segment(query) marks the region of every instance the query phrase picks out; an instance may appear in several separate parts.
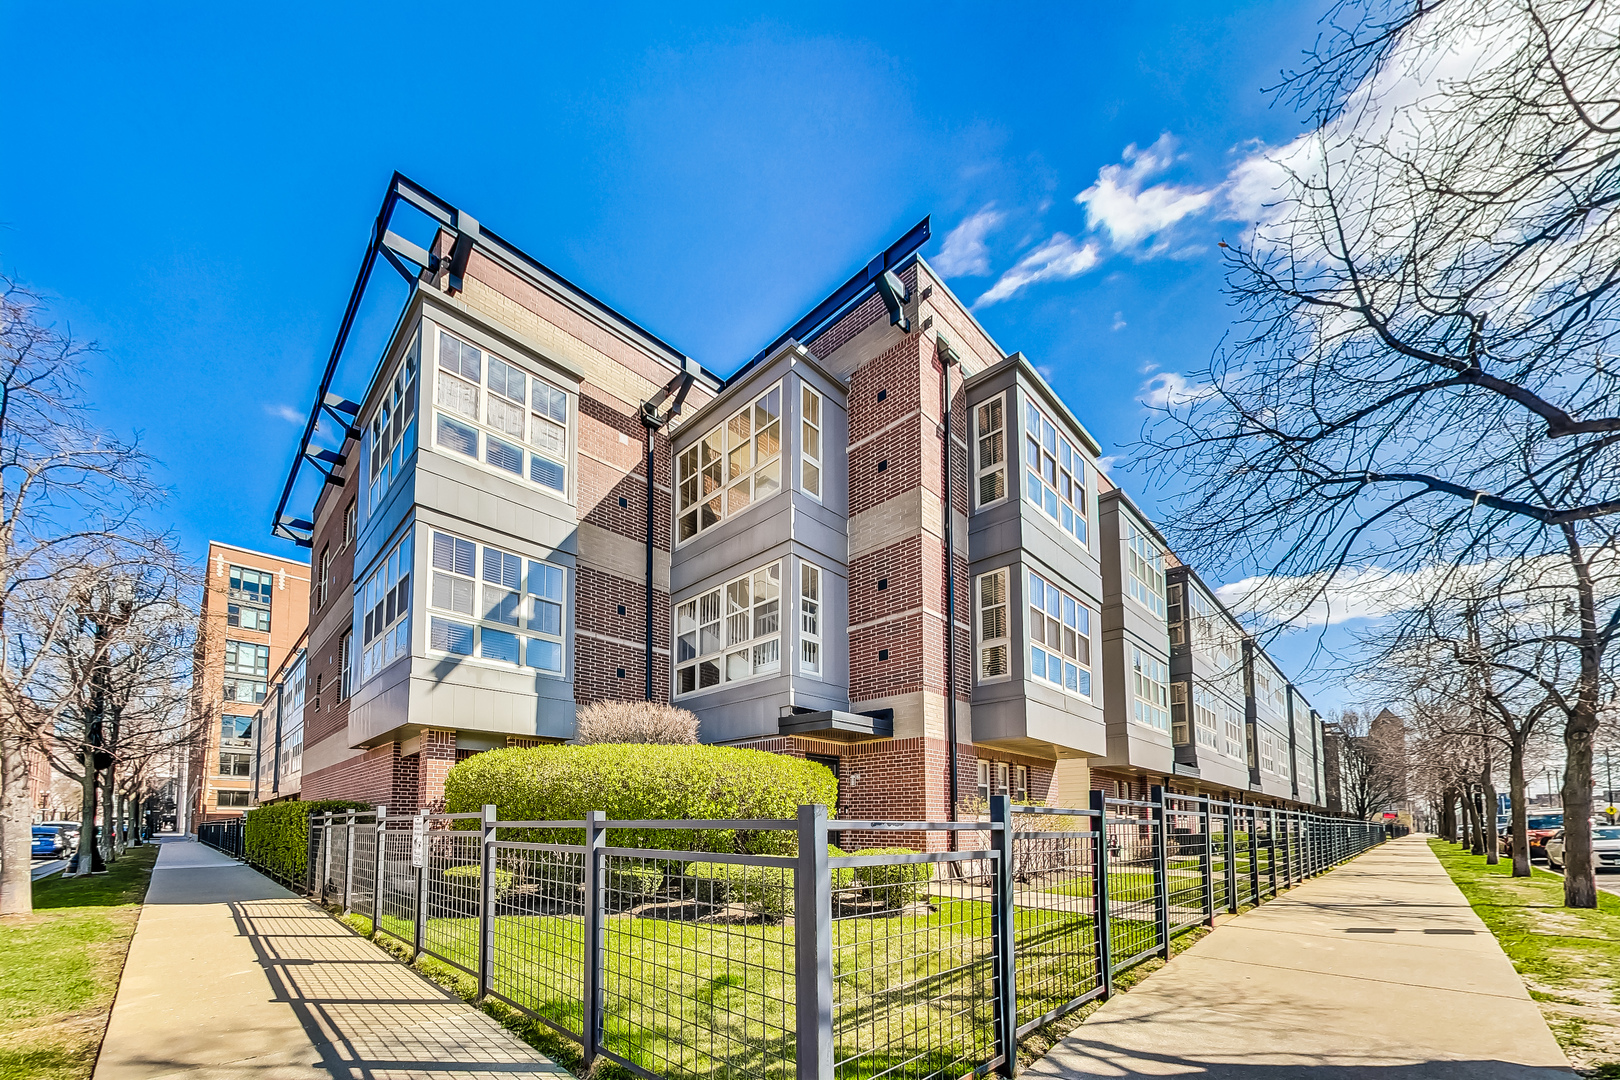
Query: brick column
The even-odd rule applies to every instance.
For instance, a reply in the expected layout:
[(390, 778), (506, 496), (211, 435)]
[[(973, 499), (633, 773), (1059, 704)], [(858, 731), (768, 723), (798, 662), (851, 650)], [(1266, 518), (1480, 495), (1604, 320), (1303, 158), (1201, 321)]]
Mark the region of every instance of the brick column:
[(443, 812), (445, 781), (449, 770), (456, 763), (456, 733), (452, 730), (424, 729), (421, 736), (421, 746), (418, 756), (417, 785), (417, 807), (427, 807), (431, 812)]

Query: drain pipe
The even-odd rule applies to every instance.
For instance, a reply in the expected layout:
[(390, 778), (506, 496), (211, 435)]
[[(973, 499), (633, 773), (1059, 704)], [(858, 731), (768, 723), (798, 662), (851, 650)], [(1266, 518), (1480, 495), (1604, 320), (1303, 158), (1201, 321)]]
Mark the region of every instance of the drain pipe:
[[(959, 363), (959, 357), (943, 339), (937, 339), (937, 347), (942, 363), (944, 402), (944, 506), (943, 519), (945, 538), (946, 600), (946, 645), (945, 664), (947, 689), (947, 741), (949, 778), (950, 822), (958, 821), (959, 789), (958, 754), (954, 660), (955, 644), (954, 498), (952, 463), (952, 396), (949, 377), (951, 368)], [(956, 850), (958, 846), (957, 830), (950, 830), (950, 850)]]
[[(672, 418), (680, 413), (687, 395), (695, 379), (692, 369), (684, 369), (652, 399), (642, 403), (639, 414), (647, 435), (645, 464), (647, 485), (646, 520), (645, 578), (646, 603), (645, 608), (645, 700), (653, 701), (654, 615), (655, 474), (654, 469), (656, 433)], [(674, 393), (674, 397), (667, 411), (660, 412), (658, 407)], [(674, 461), (672, 457), (672, 495)]]

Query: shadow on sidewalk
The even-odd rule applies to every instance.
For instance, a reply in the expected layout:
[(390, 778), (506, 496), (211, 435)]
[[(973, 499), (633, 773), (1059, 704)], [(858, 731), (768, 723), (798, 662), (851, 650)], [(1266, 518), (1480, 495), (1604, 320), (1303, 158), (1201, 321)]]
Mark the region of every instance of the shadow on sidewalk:
[(1172, 1054), (1141, 1051), (1123, 1052), (1108, 1043), (1071, 1036), (1060, 1045), (1069, 1053), (1054, 1053), (1026, 1070), (1029, 1076), (1056, 1077), (1184, 1077), (1199, 1080), (1579, 1080), (1573, 1071), (1563, 1068), (1530, 1066), (1497, 1060), (1438, 1060), (1413, 1063), (1391, 1063), (1369, 1053), (1364, 1060), (1346, 1060), (1344, 1055), (1334, 1055), (1332, 1060), (1276, 1064), (1238, 1059), (1217, 1064)]

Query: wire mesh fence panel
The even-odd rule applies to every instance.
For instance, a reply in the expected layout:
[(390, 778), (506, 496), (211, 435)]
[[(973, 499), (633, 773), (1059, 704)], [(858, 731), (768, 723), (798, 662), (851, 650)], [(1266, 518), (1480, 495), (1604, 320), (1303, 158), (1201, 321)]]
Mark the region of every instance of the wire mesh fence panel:
[(611, 846), (604, 849), (601, 866), (603, 1019), (600, 1046), (605, 1053), (661, 1077), (793, 1077), (795, 1070), (794, 860), (790, 857), (671, 852), (654, 854)]
[[(430, 816), (424, 840), (425, 919), (421, 935), (423, 951), (473, 974), (478, 971), (478, 936), (481, 905), (482, 832), (455, 828), (456, 822), (449, 816)], [(455, 817), (477, 821), (478, 815), (456, 815)]]
[(1203, 800), (1165, 795), (1164, 800), (1166, 839), (1165, 872), (1170, 927), (1174, 930), (1197, 924), (1206, 919), (1205, 862), (1209, 854), (1207, 807)]
[(308, 845), (307, 862), (303, 887), (305, 892), (322, 900), (324, 882), (322, 869), (326, 831), (324, 819), (312, 821), (308, 836)]
[(352, 911), (367, 913), (372, 912), (375, 875), (377, 834), (374, 815), (363, 814), (357, 816), (353, 832), (349, 905)]
[(1272, 819), (1269, 811), (1259, 810), (1254, 813), (1257, 856), (1258, 886), (1256, 900), (1257, 904), (1275, 894), (1274, 877), (1275, 870), (1272, 823)]
[(1236, 828), (1234, 839), (1235, 885), (1237, 892), (1237, 902), (1240, 906), (1256, 904), (1255, 887), (1256, 853), (1255, 818), (1253, 808), (1239, 805), (1234, 808), (1234, 820)]
[(1094, 818), (1087, 811), (1068, 814), (1026, 815), (1014, 820), (1019, 827), (1013, 835), (1014, 956), (1018, 1028), (1033, 1027), (1101, 992), (1101, 979), (1097, 963), (1097, 946)]
[(1225, 804), (1213, 802), (1207, 803), (1210, 869), (1211, 906), (1215, 913), (1226, 911), (1232, 899), (1228, 889), (1229, 849), (1228, 821)]
[(322, 868), (324, 875), (323, 897), (330, 902), (341, 903), (344, 895), (348, 848), (348, 822), (346, 817), (333, 817), (325, 828), (327, 836)]
[(412, 861), (413, 836), (408, 827), (397, 827), (391, 822), (381, 837), (383, 848), (381, 891), (377, 929), (410, 944), (414, 944), (418, 907), (417, 885), (418, 875)]
[(1134, 800), (1108, 799), (1107, 806), (1108, 877), (1106, 890), (1113, 965), (1117, 970), (1143, 958), (1162, 946), (1158, 931), (1156, 881), (1156, 826), (1149, 803)]
[(498, 996), (578, 1040), (582, 1040), (586, 953), (584, 849), (580, 846), (499, 842), (493, 844), (495, 894), (491, 932), (490, 990)]
[(832, 956), (834, 1075), (840, 1080), (940, 1080), (968, 1075), (995, 1059), (996, 1052), (996, 945), (993, 922), (997, 863), (991, 850), (973, 850), (901, 856), (869, 855), (833, 860), (833, 929)]

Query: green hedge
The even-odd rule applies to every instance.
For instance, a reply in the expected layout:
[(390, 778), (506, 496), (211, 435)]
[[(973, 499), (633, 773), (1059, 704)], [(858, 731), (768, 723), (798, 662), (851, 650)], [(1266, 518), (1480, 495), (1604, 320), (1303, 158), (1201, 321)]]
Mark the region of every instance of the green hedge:
[(244, 822), (244, 853), (248, 863), (264, 868), (286, 881), (301, 883), (306, 880), (309, 849), (308, 821), (310, 816), (352, 810), (370, 811), (371, 804), (342, 800), (309, 801), (289, 800), (269, 804), (249, 811)]
[[(865, 898), (880, 904), (884, 910), (896, 910), (916, 901), (923, 895), (925, 885), (933, 876), (935, 864), (924, 862), (914, 863), (895, 863), (855, 868), (854, 873), (864, 887)], [(913, 849), (901, 847), (864, 848), (853, 853), (859, 855), (884, 855), (917, 854)]]
[[(481, 879), (481, 866), (475, 863), (453, 866), (442, 870), (442, 876), (446, 881), (457, 882), (465, 881), (477, 885)], [(494, 873), (496, 899), (504, 898), (510, 891), (515, 878), (514, 872), (508, 868), (497, 866)]]
[[(800, 804), (836, 805), (837, 781), (826, 767), (800, 759), (753, 749), (700, 745), (596, 744), (503, 749), (477, 754), (452, 767), (445, 782), (448, 812), (475, 812), (492, 803), (503, 820), (579, 820), (592, 810), (603, 811), (610, 820), (681, 819), (794, 819)], [(796, 844), (791, 831), (671, 830), (629, 829), (610, 831), (608, 841), (615, 846), (684, 850), (792, 854)], [(547, 843), (580, 843), (578, 829), (502, 830), (502, 838)]]
[[(792, 911), (794, 903), (794, 870), (784, 867), (720, 863), (691, 863), (687, 871), (695, 885), (696, 900), (708, 904), (740, 903), (752, 913), (767, 918), (780, 918)], [(855, 873), (847, 868), (830, 868), (833, 890), (849, 887)], [(830, 859), (848, 854), (835, 846), (828, 845)]]

